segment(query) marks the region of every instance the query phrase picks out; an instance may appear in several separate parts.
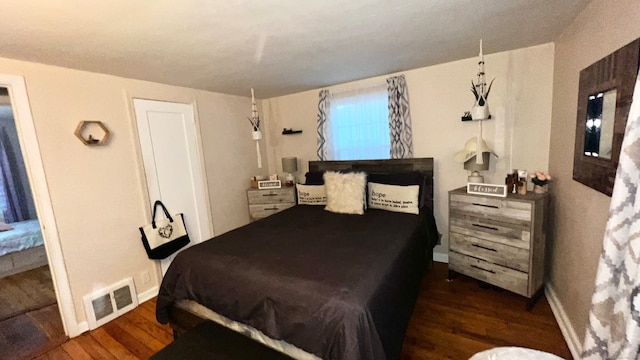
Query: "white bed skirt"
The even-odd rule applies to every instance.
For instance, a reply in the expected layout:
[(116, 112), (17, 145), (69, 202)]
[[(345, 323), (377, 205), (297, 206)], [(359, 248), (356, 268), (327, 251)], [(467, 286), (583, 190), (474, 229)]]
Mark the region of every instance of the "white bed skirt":
[(192, 300), (181, 300), (176, 302), (175, 306), (191, 313), (205, 319), (213, 321), (225, 327), (251, 338), (256, 341), (285, 354), (295, 359), (302, 360), (322, 360), (322, 359), (282, 340), (276, 340), (266, 335), (262, 332), (248, 325), (243, 324), (225, 317)]
[(0, 278), (2, 278), (37, 268), (48, 264), (47, 258), (44, 246), (41, 245), (36, 247), (21, 251), (13, 252), (3, 256), (0, 256)]

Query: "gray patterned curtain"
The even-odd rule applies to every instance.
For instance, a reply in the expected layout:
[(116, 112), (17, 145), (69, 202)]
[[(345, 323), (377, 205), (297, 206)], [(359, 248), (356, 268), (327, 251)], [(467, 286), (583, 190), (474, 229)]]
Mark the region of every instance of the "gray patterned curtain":
[(640, 359), (640, 196), (638, 184), (640, 177), (640, 77), (636, 82), (633, 101), (627, 122), (610, 207), (610, 213), (605, 232), (603, 251), (599, 263), (589, 319), (584, 342), (582, 359)]
[(326, 141), (330, 104), (330, 94), (328, 90), (321, 90), (319, 93), (318, 118), (317, 125), (317, 150), (318, 160), (323, 161), (328, 160), (327, 151), (327, 145)]
[(404, 75), (387, 78), (388, 94), (389, 124), (391, 140), (390, 155), (391, 159), (408, 158), (413, 158), (413, 153), (411, 119), (410, 114), (408, 92)]
[(22, 182), (17, 168), (18, 164), (17, 156), (22, 156), (21, 153), (16, 154), (11, 145), (11, 141), (3, 126), (0, 130), (0, 176), (1, 186), (4, 194), (6, 210), (4, 210), (4, 218), (6, 223), (18, 222), (30, 219), (29, 212), (29, 201), (25, 192), (25, 186)]

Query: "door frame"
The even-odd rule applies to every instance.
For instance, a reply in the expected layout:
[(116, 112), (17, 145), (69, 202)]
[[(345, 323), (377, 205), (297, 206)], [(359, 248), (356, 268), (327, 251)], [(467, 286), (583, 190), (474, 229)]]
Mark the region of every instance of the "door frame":
[(27, 174), (33, 197), (38, 218), (43, 235), (44, 243), (52, 278), (59, 310), (65, 334), (71, 337), (79, 335), (85, 330), (77, 321), (68, 275), (65, 264), (55, 217), (46, 178), (39, 145), (25, 84), (24, 77), (17, 75), (0, 74), (0, 87), (7, 87), (18, 134), (21, 151), (23, 155)]

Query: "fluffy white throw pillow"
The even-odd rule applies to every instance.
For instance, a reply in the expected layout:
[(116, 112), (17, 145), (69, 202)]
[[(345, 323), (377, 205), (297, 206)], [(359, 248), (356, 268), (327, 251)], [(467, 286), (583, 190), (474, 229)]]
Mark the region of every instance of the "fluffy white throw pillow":
[(350, 173), (325, 172), (323, 177), (327, 196), (327, 203), (325, 209), (332, 212), (350, 214), (364, 214), (365, 193), (366, 179), (366, 174), (361, 172)]
[(312, 185), (296, 184), (297, 192), (298, 204), (305, 205), (326, 205), (327, 201), (327, 197), (325, 187), (324, 185)]
[(370, 182), (368, 184), (368, 190), (369, 208), (381, 209), (389, 211), (415, 214), (419, 214), (419, 185), (400, 186), (398, 185), (389, 185)]

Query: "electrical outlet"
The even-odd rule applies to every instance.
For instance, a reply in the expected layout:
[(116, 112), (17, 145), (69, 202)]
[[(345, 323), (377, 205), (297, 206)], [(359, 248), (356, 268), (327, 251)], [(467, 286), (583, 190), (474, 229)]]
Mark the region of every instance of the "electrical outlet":
[(145, 270), (141, 272), (141, 278), (143, 283), (145, 284), (150, 282), (151, 281), (150, 274), (148, 270)]

